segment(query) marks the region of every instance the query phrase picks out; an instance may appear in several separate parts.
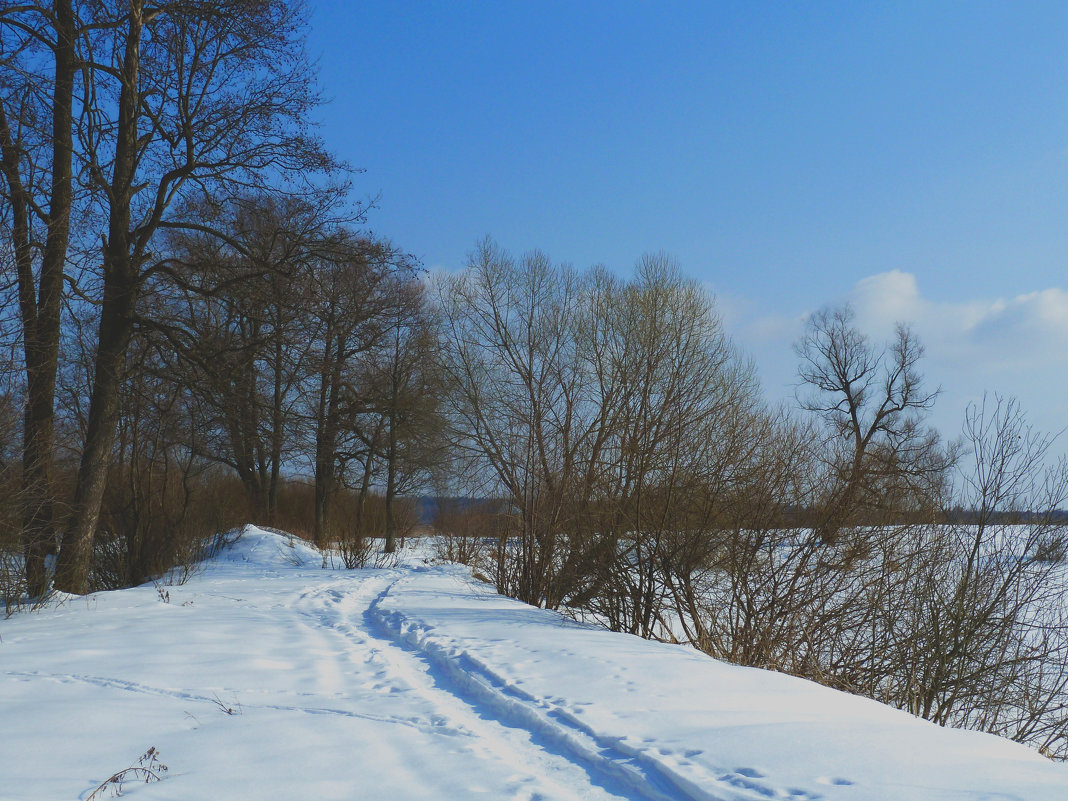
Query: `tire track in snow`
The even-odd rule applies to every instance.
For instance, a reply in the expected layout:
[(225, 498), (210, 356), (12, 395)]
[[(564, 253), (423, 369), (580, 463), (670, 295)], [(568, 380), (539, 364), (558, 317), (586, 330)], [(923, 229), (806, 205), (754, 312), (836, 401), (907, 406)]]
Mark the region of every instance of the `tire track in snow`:
[(528, 775), (531, 783), (539, 786), (531, 798), (590, 799), (624, 799), (628, 801), (675, 801), (676, 797), (646, 780), (584, 758), (573, 749), (562, 746), (554, 732), (526, 725), (491, 700), (470, 692), (466, 685), (453, 677), (450, 670), (442, 670), (435, 660), (395, 635), (383, 621), (377, 605), (403, 576), (394, 573), (384, 588), (380, 583), (372, 599), (366, 590), (353, 592), (351, 580), (321, 587), (301, 596), (302, 605), (314, 605), (316, 611), (303, 613), (317, 619), (320, 624), (345, 635), (353, 644), (370, 650), (399, 690), (414, 693), (452, 729), (471, 737), (471, 749)]
[(380, 604), (392, 590), (390, 585), (370, 605), (366, 614), (370, 623), (404, 647), (421, 655), (453, 686), (457, 695), (473, 699), (491, 709), (496, 717), (527, 730), (569, 757), (586, 765), (590, 772), (602, 774), (640, 794), (642, 798), (696, 801), (768, 801), (780, 799), (795, 801), (818, 801), (822, 796), (797, 789), (782, 789), (760, 781), (760, 775), (741, 770), (723, 770), (701, 776), (700, 783), (681, 774), (649, 752), (628, 744), (622, 738), (602, 735), (566, 710), (535, 697), (508, 682), (465, 650), (440, 644), (428, 635), (430, 628), (396, 611), (384, 611)]
[(410, 579), (400, 578), (390, 586), (384, 589), (364, 613), (368, 629), (379, 631), (408, 655), (418, 657), (429, 666), (429, 673), (438, 687), (464, 702), (479, 715), (525, 731), (531, 741), (581, 767), (590, 777), (599, 777), (599, 782), (631, 798), (646, 801), (678, 801), (682, 798), (698, 798), (704, 801), (746, 801), (752, 796), (741, 796), (736, 792), (714, 795), (694, 787), (687, 789), (700, 791), (700, 796), (690, 792), (680, 795), (680, 777), (665, 775), (663, 771), (641, 759), (638, 753), (628, 753), (616, 743), (600, 742), (593, 736), (541, 712), (531, 699), (502, 691), (503, 682), (490, 680), (489, 674), (465, 653), (454, 655), (429, 640), (400, 613), (383, 611), (382, 602), (397, 583)]

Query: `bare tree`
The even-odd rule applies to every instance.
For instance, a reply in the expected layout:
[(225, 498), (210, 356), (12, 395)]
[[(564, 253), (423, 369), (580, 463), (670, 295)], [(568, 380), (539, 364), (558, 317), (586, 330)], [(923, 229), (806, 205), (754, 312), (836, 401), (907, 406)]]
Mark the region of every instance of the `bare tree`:
[(336, 198), (329, 195), (283, 198), (261, 195), (242, 197), (217, 210), (209, 224), (226, 235), (180, 232), (168, 237), (169, 263), (144, 285), (147, 294), (161, 299), (163, 309), (141, 311), (142, 325), (165, 335), (180, 354), (185, 377), (206, 415), (205, 427), (213, 436), (200, 456), (226, 464), (240, 476), (254, 520), (274, 524), (282, 464), (296, 443), (300, 421), (299, 390), (310, 368), (306, 316), (313, 303), (312, 273), (319, 260), (334, 252), (331, 240), (338, 215), (325, 206)]
[(394, 282), (395, 303), (388, 317), (388, 327), (379, 349), (371, 356), (370, 382), (376, 397), (385, 432), (385, 552), (395, 552), (397, 531), (395, 505), (397, 496), (429, 482), (433, 472), (442, 459), (441, 441), (443, 420), (439, 411), (442, 391), (438, 355), (438, 337), (434, 320), (427, 306), (426, 290), (421, 282), (410, 278)]
[(814, 525), (826, 542), (834, 542), (842, 525), (864, 522), (863, 512), (893, 508), (895, 512), (929, 499), (942, 489), (942, 479), (952, 460), (952, 451), (943, 450), (936, 430), (923, 427), (923, 419), (940, 392), (926, 389), (919, 366), (924, 350), (908, 327), (898, 324), (893, 341), (881, 348), (872, 344), (854, 325), (854, 312), (847, 306), (822, 310), (809, 319), (805, 333), (796, 345), (802, 387), (809, 392), (800, 396), (801, 407), (821, 417), (829, 431), (827, 467), (828, 489)]
[(247, 519), (241, 509), (228, 508), (212, 497), (212, 486), (220, 482), (211, 462), (202, 458), (203, 418), (191, 387), (180, 379), (181, 371), (169, 341), (155, 331), (141, 331), (133, 338), (127, 359), (114, 454), (102, 507), (100, 528), (95, 539), (91, 587), (111, 589), (137, 585), (179, 567), (189, 567), (200, 554), (202, 544), (224, 530)]
[(23, 419), (22, 495), (23, 505), (22, 533), (28, 593), (39, 597), (46, 589), (45, 557), (55, 547), (52, 499), (52, 466), (54, 458), (54, 413), (61, 319), (61, 304), (74, 195), (73, 168), (73, 117), (75, 80), (80, 61), (76, 52), (76, 40), (85, 33), (85, 24), (76, 19), (71, 0), (59, 0), (52, 4), (32, 3), (9, 5), (0, 11), (0, 159), (0, 172), (5, 190), (0, 199), (11, 216), (10, 236), (16, 269), (26, 377), (26, 400)]
[(710, 297), (664, 256), (648, 256), (640, 262), (634, 282), (624, 282), (599, 269), (582, 276), (536, 252), (516, 260), (487, 240), (473, 253), (465, 274), (441, 280), (439, 290), (446, 325), (445, 372), (449, 389), (451, 442), (463, 453), (481, 495), (504, 498), (514, 517), (512, 532), (500, 540), (497, 572), (499, 589), (531, 603), (588, 609), (615, 628), (649, 636), (669, 628), (663, 612), (671, 590), (665, 579), (666, 562), (682, 550), (687, 531), (707, 533), (710, 519), (719, 511), (712, 499), (733, 461), (722, 437), (735, 410), (749, 409), (757, 394), (751, 371), (737, 358), (721, 328)]
[(315, 497), (314, 535), (317, 541), (326, 542), (330, 523), (332, 501), (349, 466), (357, 463), (361, 469), (356, 529), (360, 530), (362, 509), (376, 471), (376, 463), (382, 452), (381, 436), (386, 432), (366, 359), (379, 350), (406, 300), (397, 290), (414, 276), (415, 264), (412, 258), (387, 242), (343, 234), (331, 258), (323, 260), (314, 273), (310, 310), (312, 368), (306, 392), (309, 419), (313, 430)]
[(514, 559), (504, 551), (513, 547), (513, 538), (502, 539), (501, 559), (516, 569), (501, 572), (503, 590), (531, 604), (557, 606), (563, 596), (555, 583), (565, 541), (560, 535), (572, 522), (571, 488), (585, 486), (579, 457), (595, 427), (580, 404), (585, 376), (576, 352), (575, 327), (581, 312), (578, 276), (567, 266), (554, 266), (544, 254), (531, 252), (518, 261), (486, 239), (470, 257), (466, 273), (441, 279), (438, 288), (444, 322), (444, 370), (450, 391), (451, 443), (466, 460), (472, 475), (490, 497), (506, 497), (514, 510)]
[(601, 466), (595, 491), (601, 516), (596, 533), (598, 559), (585, 569), (599, 572), (599, 581), (585, 589), (589, 606), (615, 628), (648, 637), (670, 628), (664, 614), (672, 592), (666, 580), (673, 561), (684, 552), (692, 533), (710, 540), (709, 526), (721, 510), (715, 501), (730, 465), (739, 465), (747, 449), (729, 435), (731, 423), (749, 413), (758, 401), (751, 369), (738, 359), (722, 328), (711, 297), (692, 281), (683, 277), (675, 263), (663, 256), (646, 256), (639, 262), (633, 282), (602, 278), (590, 329), (594, 337), (592, 370), (600, 389), (598, 435), (603, 438), (594, 461)]
[(74, 593), (86, 592), (91, 548), (105, 485), (117, 414), (125, 355), (136, 321), (138, 295), (146, 279), (163, 266), (154, 251), (158, 231), (200, 226), (202, 221), (183, 219), (184, 201), (195, 196), (217, 200), (237, 186), (263, 186), (272, 178), (320, 173), (333, 165), (319, 144), (306, 134), (306, 112), (318, 100), (302, 47), (304, 13), (300, 4), (273, 0), (219, 4), (178, 0), (150, 5), (141, 0), (130, 0), (128, 7), (102, 18), (85, 40), (85, 93), (75, 127), (90, 184), (99, 198), (107, 229), (102, 248), (103, 280), (99, 330), (85, 442), (75, 488), (72, 513), (57, 563), (56, 586)]

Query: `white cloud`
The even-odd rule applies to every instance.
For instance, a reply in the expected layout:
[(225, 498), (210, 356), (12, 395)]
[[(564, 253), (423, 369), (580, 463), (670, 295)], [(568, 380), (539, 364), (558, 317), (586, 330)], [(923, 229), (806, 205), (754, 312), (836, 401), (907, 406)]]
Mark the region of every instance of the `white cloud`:
[[(932, 384), (944, 387), (933, 420), (948, 435), (956, 434), (966, 405), (988, 392), (1017, 396), (1037, 427), (1054, 433), (1068, 426), (1068, 291), (1054, 287), (1006, 298), (968, 298), (968, 287), (962, 287), (960, 297), (939, 300), (925, 297), (915, 274), (895, 270), (860, 279), (842, 298), (856, 309), (858, 327), (878, 342), (890, 336), (896, 322), (910, 323), (927, 349), (925, 372)], [(753, 355), (771, 398), (790, 397), (797, 370), (791, 346), (801, 331), (806, 313), (800, 310), (795, 314), (772, 316), (751, 315), (738, 321), (732, 331), (737, 341)]]
[[(1068, 293), (1058, 288), (1053, 288), (1017, 296), (1007, 301), (1001, 300), (992, 303), (988, 312), (974, 328), (973, 333), (977, 340), (991, 346), (1013, 345), (1024, 339), (1037, 348), (1039, 353), (1049, 350), (1049, 356), (1063, 363), (1068, 359)], [(1027, 357), (1031, 355), (1026, 353), (1019, 355)]]
[(850, 293), (850, 299), (860, 319), (866, 321), (867, 325), (876, 329), (892, 329), (893, 325), (900, 321), (912, 321), (922, 314), (924, 302), (920, 296), (916, 280), (912, 274), (895, 270), (865, 278), (858, 282)]

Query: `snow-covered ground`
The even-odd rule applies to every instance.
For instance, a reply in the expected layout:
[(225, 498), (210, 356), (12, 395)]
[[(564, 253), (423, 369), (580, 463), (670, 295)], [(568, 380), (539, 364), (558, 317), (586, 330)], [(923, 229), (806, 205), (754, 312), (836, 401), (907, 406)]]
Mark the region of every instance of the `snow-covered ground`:
[(248, 528), (241, 540), (185, 585), (141, 588), (61, 600), (48, 608), (0, 620), (0, 799), (86, 799), (96, 787), (154, 746), (168, 769), (157, 783), (125, 783), (122, 795), (139, 799), (633, 799), (893, 801), (1063, 801), (1068, 798), (1068, 766), (1050, 762), (1027, 748), (987, 735), (942, 729), (875, 703), (786, 676), (725, 665), (693, 651), (603, 631), (498, 596), (459, 567), (433, 567), (411, 557), (398, 568), (347, 572), (322, 569), (319, 553), (277, 535)]

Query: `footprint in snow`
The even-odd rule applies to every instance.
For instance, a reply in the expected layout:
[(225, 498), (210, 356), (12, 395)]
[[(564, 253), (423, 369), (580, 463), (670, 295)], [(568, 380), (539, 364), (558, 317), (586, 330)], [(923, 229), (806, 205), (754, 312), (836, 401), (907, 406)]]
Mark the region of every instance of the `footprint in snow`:
[(719, 776), (718, 780), (726, 784), (758, 794), (766, 798), (775, 798), (779, 792), (756, 780), (764, 778), (764, 774), (752, 768), (738, 768), (731, 772)]
[(790, 788), (786, 790), (786, 792), (790, 799), (793, 799), (797, 801), (821, 801), (824, 797), (824, 796), (810, 792), (804, 789), (798, 788)]
[(844, 778), (836, 777), (818, 777), (815, 781), (820, 784), (836, 786), (851, 786), (855, 784), (855, 782)]

